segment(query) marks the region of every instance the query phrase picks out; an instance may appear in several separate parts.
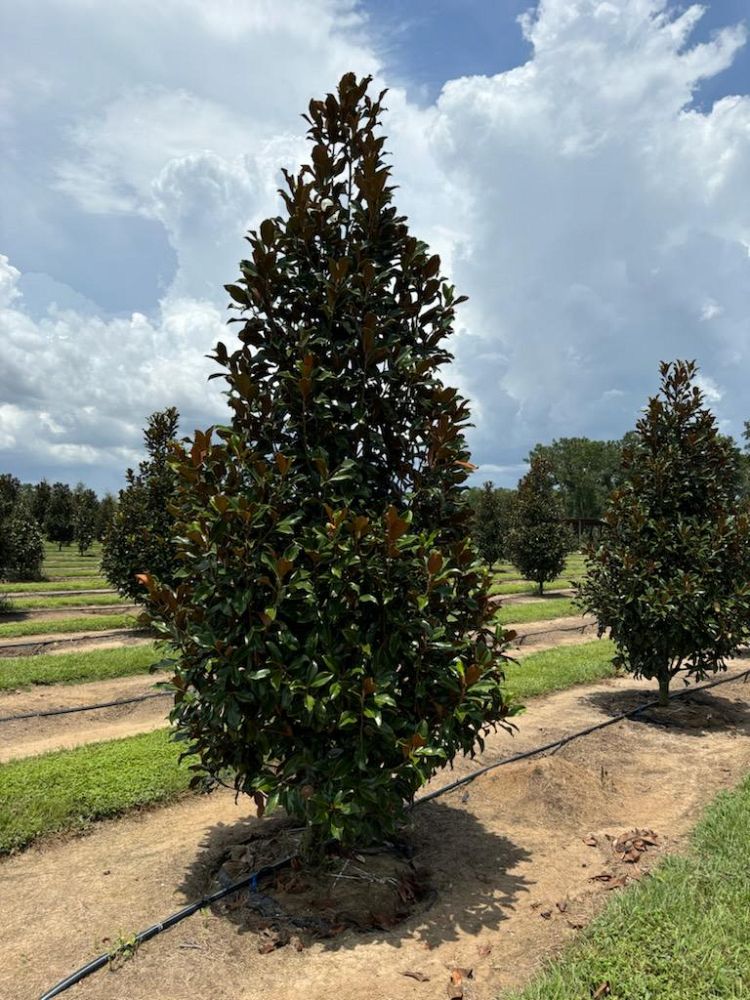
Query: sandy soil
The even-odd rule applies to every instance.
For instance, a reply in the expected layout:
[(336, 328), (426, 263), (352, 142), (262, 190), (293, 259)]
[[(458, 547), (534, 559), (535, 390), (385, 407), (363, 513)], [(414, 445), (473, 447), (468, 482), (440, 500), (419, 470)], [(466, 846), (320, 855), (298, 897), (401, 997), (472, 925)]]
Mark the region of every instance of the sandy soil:
[[(573, 937), (616, 888), (636, 879), (667, 851), (680, 847), (684, 835), (719, 789), (734, 784), (750, 767), (750, 688), (739, 680), (670, 708), (665, 719), (624, 722), (569, 745), (552, 756), (506, 766), (414, 812), (415, 863), (427, 869), (437, 896), (431, 908), (419, 910), (398, 927), (362, 934), (350, 930), (298, 950), (290, 945), (263, 955), (264, 942), (251, 930), (242, 898), (191, 918), (148, 943), (118, 969), (99, 972), (66, 995), (91, 1000), (251, 1000), (272, 997), (276, 1000), (383, 1000), (446, 997), (452, 968), (473, 969), (472, 979), (464, 978), (464, 1000), (488, 1000), (527, 980), (545, 957)], [(0, 998), (29, 999), (117, 940), (162, 918), (206, 890), (227, 850), (275, 822), (252, 819), (245, 802), (237, 806), (228, 792), (96, 825), (86, 837), (46, 843), (0, 864), (0, 903), (4, 917), (4, 960), (0, 969)], [(483, 761), (505, 756), (608, 717), (644, 698), (645, 686), (626, 678), (560, 692), (531, 703), (513, 740), (503, 733), (489, 739)], [(635, 828), (650, 828), (654, 841), (636, 863), (623, 862), (609, 840)], [(478, 762), (461, 760), (453, 772), (437, 776), (436, 786), (475, 768)]]
[(505, 627), (509, 630), (516, 631), (516, 635), (511, 644), (511, 648), (529, 647), (533, 646), (535, 651), (553, 645), (558, 645), (567, 636), (574, 636), (578, 642), (581, 635), (595, 635), (597, 627), (596, 619), (592, 616), (569, 616), (535, 623), (509, 624)]
[[(101, 740), (114, 739), (164, 727), (170, 702), (168, 698), (155, 698), (139, 703), (53, 717), (29, 719), (3, 723), (0, 727), (0, 762)], [(153, 693), (157, 690), (154, 686), (160, 678), (143, 674), (130, 677), (72, 685), (56, 685), (0, 694), (0, 717), (113, 701)]]

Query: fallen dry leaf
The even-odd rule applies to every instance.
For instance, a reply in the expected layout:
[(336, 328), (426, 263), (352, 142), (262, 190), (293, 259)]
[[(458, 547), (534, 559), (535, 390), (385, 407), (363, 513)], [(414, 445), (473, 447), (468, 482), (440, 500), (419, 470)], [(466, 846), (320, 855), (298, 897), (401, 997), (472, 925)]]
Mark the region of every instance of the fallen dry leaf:
[(426, 975), (420, 971), (414, 970), (407, 970), (401, 973), (403, 976), (408, 977), (420, 982), (429, 982), (430, 977)]
[(583, 838), (583, 843), (588, 846), (594, 847), (598, 846), (598, 842), (596, 837), (592, 835)]
[(483, 944), (478, 946), (477, 950), (479, 955), (482, 957), (486, 957), (491, 954), (492, 950), (492, 946), (487, 944)]
[(548, 920), (550, 919), (552, 915), (552, 911), (548, 909), (547, 909), (540, 911), (540, 915), (543, 919)]
[(568, 904), (566, 900), (558, 901), (557, 900), (556, 905), (557, 909), (562, 913), (566, 912)]
[(603, 997), (611, 995), (611, 987), (609, 981), (604, 981), (592, 994), (592, 1000), (599, 1000)]

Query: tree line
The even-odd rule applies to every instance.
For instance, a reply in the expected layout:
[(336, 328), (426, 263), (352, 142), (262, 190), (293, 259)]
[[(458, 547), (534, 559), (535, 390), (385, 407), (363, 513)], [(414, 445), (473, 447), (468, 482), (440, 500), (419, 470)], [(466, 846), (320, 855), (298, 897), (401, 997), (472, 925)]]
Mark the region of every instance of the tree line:
[(94, 541), (103, 539), (116, 509), (116, 502), (110, 493), (100, 500), (95, 492), (80, 482), (73, 488), (59, 481), (50, 485), (45, 479), (36, 484), (24, 483), (10, 473), (2, 473), (0, 477), (0, 579), (31, 580), (41, 578), (45, 539), (58, 544), (59, 548), (75, 543), (81, 556), (90, 549)]

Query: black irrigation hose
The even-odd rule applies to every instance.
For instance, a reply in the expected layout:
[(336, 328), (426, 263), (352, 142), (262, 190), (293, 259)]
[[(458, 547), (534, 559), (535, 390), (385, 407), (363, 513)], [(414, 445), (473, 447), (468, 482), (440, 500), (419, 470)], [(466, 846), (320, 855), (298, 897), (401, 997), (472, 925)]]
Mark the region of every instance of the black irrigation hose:
[(10, 716), (0, 717), (0, 724), (15, 721), (77, 713), (136, 703), (156, 698), (171, 697), (171, 692), (155, 692), (127, 698), (60, 709), (22, 713)]
[[(654, 699), (641, 705), (596, 724), (535, 748), (499, 760), (479, 768), (465, 776), (422, 796), (414, 802), (415, 806), (434, 799), (473, 781), (482, 775), (499, 767), (535, 756), (550, 750), (557, 750), (572, 741), (632, 717), (646, 710), (660, 705), (658, 699)], [(670, 695), (670, 700), (683, 697), (727, 683), (748, 678), (750, 674), (750, 668), (739, 674), (713, 681), (699, 687), (686, 689)]]
[[(259, 881), (278, 871), (288, 867), (294, 859), (293, 855), (265, 867), (238, 881), (182, 908), (162, 921), (136, 934), (133, 940), (133, 947), (137, 946), (175, 925), (199, 910), (216, 902), (244, 888), (250, 887), (254, 892)], [(106, 952), (101, 954), (56, 984), (42, 996), (39, 1000), (51, 1000), (82, 980), (110, 963), (117, 954)]]
[[(496, 768), (536, 756), (550, 750), (557, 749), (574, 740), (634, 716), (659, 704), (658, 699), (654, 699), (635, 708), (604, 721), (527, 751), (499, 760), (480, 768), (461, 778), (421, 797), (413, 802), (414, 807), (435, 799), (473, 781), (480, 776)], [(266, 867), (228, 886), (185, 907), (158, 923), (135, 935), (132, 943), (139, 945), (190, 916), (199, 910), (246, 887), (256, 890), (259, 880), (290, 865), (295, 857), (291, 856)], [(105, 966), (115, 957), (110, 953), (103, 953), (59, 982), (43, 995), (39, 1000), (50, 1000)], [(687, 688), (670, 696), (670, 700), (690, 695), (724, 684), (748, 678), (750, 674), (750, 668), (739, 674), (721, 678), (696, 688)]]

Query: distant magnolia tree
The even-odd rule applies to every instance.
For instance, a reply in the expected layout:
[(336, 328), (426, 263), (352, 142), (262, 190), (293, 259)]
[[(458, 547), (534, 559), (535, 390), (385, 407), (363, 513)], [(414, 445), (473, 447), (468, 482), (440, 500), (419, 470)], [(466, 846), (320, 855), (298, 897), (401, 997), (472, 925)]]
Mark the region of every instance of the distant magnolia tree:
[(37, 580), (41, 578), (44, 555), (44, 538), (26, 498), (22, 498), (15, 505), (10, 514), (0, 527), (7, 540), (5, 574), (14, 580)]
[(74, 508), (72, 491), (68, 485), (59, 482), (52, 485), (44, 526), (48, 540), (57, 543), (59, 549), (73, 541), (75, 532), (73, 519), (74, 513)]
[(146, 594), (143, 584), (138, 581), (138, 575), (150, 573), (168, 585), (175, 583), (178, 566), (173, 538), (175, 520), (169, 509), (174, 500), (176, 477), (169, 463), (172, 456), (172, 446), (176, 438), (179, 419), (178, 411), (172, 407), (150, 415), (144, 434), (147, 457), (140, 465), (137, 473), (129, 468), (126, 473), (127, 486), (120, 491), (118, 503), (103, 542), (102, 569), (109, 582), (123, 595), (137, 601), (144, 601)]
[(494, 564), (507, 557), (509, 551), (510, 533), (512, 527), (513, 507), (515, 492), (511, 490), (498, 488), (491, 482), (486, 482), (480, 490), (475, 491), (472, 524), (472, 538), (482, 558), (487, 562), (489, 569), (493, 570)]
[(91, 546), (95, 539), (99, 513), (99, 502), (95, 491), (79, 483), (73, 493), (73, 520), (74, 538), (80, 555), (84, 554)]
[(624, 441), (593, 440), (579, 437), (556, 439), (549, 445), (537, 444), (528, 458), (538, 456), (548, 460), (554, 482), (558, 488), (563, 507), (563, 515), (570, 518), (599, 518), (606, 506), (609, 494), (619, 481), (621, 468), (621, 458)]
[(185, 574), (175, 582), (146, 576), (154, 623), (178, 650), (173, 721), (208, 775), (232, 775), (236, 788), (253, 796), (261, 809), (279, 805), (307, 825), (309, 850), (315, 853), (331, 836), (349, 845), (380, 841), (396, 832), (417, 789), (459, 753), (473, 753), (510, 712), (501, 694), (504, 634), (492, 625), (486, 575), (468, 538), (471, 514), (463, 485), (470, 467), (464, 433), (469, 416), (466, 402), (436, 374), (452, 358), (444, 346), (459, 300), (440, 272), (440, 261), (410, 231), (396, 208), (379, 123), (384, 106), (367, 94), (369, 80), (346, 74), (335, 93), (309, 105), (311, 161), (296, 177), (285, 172), (284, 215), (265, 220), (249, 237), (252, 254), (228, 292), (242, 313), (237, 351), (218, 343), (214, 356), (227, 385), (232, 424), (197, 434), (186, 454), (177, 457), (177, 539)]
[(509, 546), (510, 559), (523, 578), (536, 582), (541, 595), (544, 584), (558, 577), (564, 568), (566, 556), (571, 544), (570, 533), (563, 521), (563, 507), (561, 498), (555, 487), (551, 464), (544, 456), (532, 454), (529, 471), (519, 482), (514, 505), (514, 517)]
[(693, 362), (661, 363), (661, 392), (650, 400), (623, 459), (623, 482), (613, 495), (605, 515), (606, 526), (599, 544), (588, 551), (587, 574), (579, 589), (580, 606), (598, 617), (600, 634), (608, 629), (618, 651), (614, 662), (638, 677), (658, 680), (661, 704), (667, 704), (671, 680), (679, 673), (697, 680), (726, 667), (726, 660), (737, 653), (750, 634), (750, 521), (746, 502), (737, 502), (742, 483), (738, 451), (730, 440), (721, 436), (696, 380), (697, 368)]
[(96, 526), (96, 539), (101, 542), (105, 537), (114, 518), (117, 508), (117, 502), (112, 494), (107, 492), (102, 499), (99, 504)]
[(44, 531), (47, 519), (47, 514), (49, 506), (51, 500), (52, 490), (48, 482), (44, 479), (32, 488), (31, 508), (34, 516), (41, 530)]

